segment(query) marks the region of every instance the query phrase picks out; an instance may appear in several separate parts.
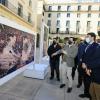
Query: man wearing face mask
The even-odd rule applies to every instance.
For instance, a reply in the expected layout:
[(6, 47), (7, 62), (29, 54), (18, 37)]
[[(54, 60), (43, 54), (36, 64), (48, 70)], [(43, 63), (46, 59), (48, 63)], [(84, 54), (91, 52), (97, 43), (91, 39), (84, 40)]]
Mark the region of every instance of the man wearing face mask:
[[(72, 90), (72, 83), (73, 85), (72, 78), (72, 68), (74, 65), (74, 58), (76, 57), (77, 53), (77, 48), (74, 44), (73, 38), (71, 38), (73, 37), (69, 38), (68, 44), (66, 43), (63, 49), (63, 51), (62, 51), (65, 57), (63, 59), (63, 63), (64, 61), (62, 68), (62, 85), (61, 83), (60, 88), (63, 88), (66, 84), (67, 76), (68, 78), (68, 86), (67, 93), (70, 93)], [(66, 77), (66, 73), (67, 71), (67, 75)]]
[(91, 79), (86, 73), (84, 68), (82, 68), (83, 58), (84, 60), (85, 55), (84, 55), (87, 49), (90, 45), (89, 42), (90, 44), (90, 40), (88, 36), (86, 36), (85, 40), (84, 44), (85, 43), (85, 45), (83, 44), (81, 45), (85, 48), (84, 49), (82, 52), (83, 52), (81, 56), (81, 53), (80, 53), (82, 48), (80, 45), (78, 53), (79, 63), (81, 63), (81, 66), (78, 67), (79, 71), (79, 76), (81, 76), (81, 78), (79, 82), (79, 84), (80, 82), (82, 86), (82, 82), (83, 80), (84, 88), (84, 93), (79, 95), (80, 98), (90, 98), (89, 90)]
[(86, 39), (78, 45), (78, 56), (77, 54), (78, 58), (78, 69), (77, 67), (78, 71), (78, 83), (77, 88), (80, 88), (82, 85), (84, 73), (84, 71), (82, 67), (82, 62), (85, 49), (88, 45), (88, 42), (87, 44)]
[[(86, 55), (85, 53), (86, 57), (85, 56), (84, 61), (83, 66), (86, 70), (87, 75), (91, 77), (90, 91), (91, 99), (92, 100), (100, 100), (100, 44), (93, 42), (93, 38), (92, 37), (91, 39), (89, 35), (90, 40), (90, 42), (91, 46), (86, 50)], [(98, 36), (100, 34), (98, 31)], [(87, 34), (90, 35), (92, 34)]]
[[(85, 82), (84, 86), (85, 90), (84, 91), (84, 95), (80, 97), (86, 97), (91, 98), (92, 97), (92, 99), (93, 100), (100, 100), (100, 98), (98, 99), (93, 99), (92, 94), (90, 97), (91, 91), (89, 95), (89, 92), (91, 82), (98, 81), (96, 82), (100, 82), (100, 79), (98, 75), (100, 75), (99, 72), (100, 74), (99, 64), (100, 66), (100, 52), (99, 54), (100, 51), (96, 48), (98, 48), (98, 43), (95, 42), (96, 38), (96, 37), (95, 33), (91, 33), (93, 32), (87, 34), (87, 36), (86, 41), (90, 44), (86, 47), (83, 59), (82, 67), (86, 72), (86, 74), (84, 76), (84, 84)], [(96, 69), (94, 68), (99, 67)], [(95, 95), (94, 92), (93, 94)], [(90, 74), (91, 72), (91, 76)]]
[(56, 54), (58, 55), (53, 56), (54, 53), (62, 49), (61, 48), (61, 47), (58, 43), (58, 38), (59, 37), (55, 38), (54, 37), (52, 45), (49, 46), (51, 47), (49, 47), (47, 52), (49, 56), (50, 60), (51, 76), (50, 79), (51, 81), (54, 77), (54, 71), (56, 71), (56, 72), (57, 81), (61, 81), (60, 80), (59, 65), (60, 59), (61, 54)]

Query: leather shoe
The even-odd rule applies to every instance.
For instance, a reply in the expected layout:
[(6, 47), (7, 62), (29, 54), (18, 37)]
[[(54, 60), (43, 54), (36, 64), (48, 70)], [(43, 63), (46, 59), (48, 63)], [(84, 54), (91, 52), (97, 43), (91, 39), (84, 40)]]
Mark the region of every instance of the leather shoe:
[(65, 87), (65, 84), (61, 84), (60, 87), (61, 88)]
[(80, 88), (82, 86), (79, 84), (78, 83), (77, 88)]
[(57, 81), (60, 81), (60, 78), (57, 78)]
[(53, 77), (50, 77), (50, 80), (53, 80)]
[(88, 94), (80, 94), (79, 97), (82, 98), (90, 98), (90, 95)]
[(68, 88), (67, 91), (67, 93), (71, 93), (72, 89), (73, 88)]

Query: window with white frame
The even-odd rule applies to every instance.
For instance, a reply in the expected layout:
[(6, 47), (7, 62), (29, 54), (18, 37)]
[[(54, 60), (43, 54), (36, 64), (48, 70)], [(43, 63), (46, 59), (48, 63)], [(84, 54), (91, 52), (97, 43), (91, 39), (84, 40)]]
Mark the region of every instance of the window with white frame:
[(71, 6), (67, 6), (67, 11), (70, 11), (71, 10)]
[(57, 18), (60, 18), (61, 14), (62, 13), (57, 13)]
[(70, 17), (70, 13), (67, 13), (67, 17)]
[(56, 26), (60, 27), (60, 20), (57, 20), (57, 22)]
[(77, 10), (80, 11), (81, 9), (81, 5), (78, 5), (78, 6)]
[(49, 12), (48, 17), (51, 18), (51, 13), (50, 14)]
[(48, 10), (51, 11), (52, 11), (52, 6), (49, 6)]
[(58, 6), (58, 11), (60, 11), (61, 10), (61, 6)]
[(51, 20), (48, 20), (47, 25), (50, 26), (51, 26)]

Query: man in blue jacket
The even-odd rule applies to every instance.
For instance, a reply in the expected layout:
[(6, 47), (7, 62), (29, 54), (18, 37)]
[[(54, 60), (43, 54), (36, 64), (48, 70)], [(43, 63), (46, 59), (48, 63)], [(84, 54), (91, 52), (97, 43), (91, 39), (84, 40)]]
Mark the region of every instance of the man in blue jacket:
[(99, 44), (95, 42), (96, 36), (94, 33), (89, 33), (87, 34), (88, 38), (88, 42), (89, 44), (85, 50), (85, 52), (82, 66), (86, 71), (87, 75), (91, 78), (90, 91), (91, 99), (94, 100), (100, 100), (100, 45)]
[(79, 44), (78, 49), (78, 83), (77, 88), (80, 88), (82, 84), (84, 73), (84, 71), (82, 67), (82, 61), (85, 49), (88, 45), (88, 43), (86, 41), (85, 39), (85, 41)]

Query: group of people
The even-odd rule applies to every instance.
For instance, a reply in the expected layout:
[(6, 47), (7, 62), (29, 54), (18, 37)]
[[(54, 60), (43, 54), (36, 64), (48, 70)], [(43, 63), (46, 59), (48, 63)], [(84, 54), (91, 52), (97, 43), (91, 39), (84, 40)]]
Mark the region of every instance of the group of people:
[[(76, 68), (78, 71), (78, 81), (77, 88), (79, 88), (83, 85), (81, 84), (84, 83), (84, 93), (79, 95), (80, 98), (85, 98), (85, 97), (90, 99), (91, 100), (100, 100), (100, 45), (99, 41), (96, 40), (96, 36), (95, 33), (91, 32), (87, 34), (84, 40), (79, 43), (77, 43), (75, 38), (71, 37), (63, 39), (65, 40), (65, 43), (62, 47), (59, 43), (59, 38), (55, 38), (53, 39), (53, 43), (49, 46), (48, 51), (47, 51), (50, 58), (50, 63), (51, 75), (50, 79), (51, 81), (54, 77), (54, 71), (56, 71), (57, 82), (58, 81), (60, 81), (60, 75), (62, 79), (62, 85), (61, 83), (60, 88), (64, 88), (66, 86), (67, 78), (68, 80), (68, 86), (67, 93), (71, 93), (72, 91), (73, 82), (75, 74)], [(60, 58), (62, 58), (61, 65), (61, 76), (60, 73), (59, 66), (60, 64)], [(100, 31), (98, 31), (98, 35), (100, 36)]]

